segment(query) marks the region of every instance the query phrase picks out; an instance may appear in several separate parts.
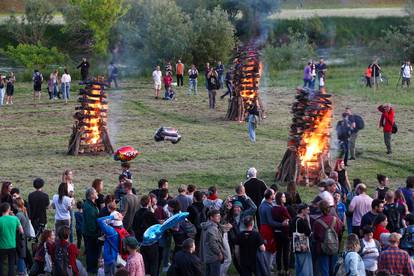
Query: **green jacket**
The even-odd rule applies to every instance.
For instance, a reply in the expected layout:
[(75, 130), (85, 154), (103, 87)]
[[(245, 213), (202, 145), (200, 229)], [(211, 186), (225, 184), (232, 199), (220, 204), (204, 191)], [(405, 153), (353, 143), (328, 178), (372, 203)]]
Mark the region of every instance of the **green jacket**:
[(83, 207), (83, 213), (84, 221), (82, 231), (83, 235), (94, 237), (98, 237), (99, 235), (99, 230), (97, 222), (99, 211), (95, 203), (94, 203), (89, 199), (84, 202)]

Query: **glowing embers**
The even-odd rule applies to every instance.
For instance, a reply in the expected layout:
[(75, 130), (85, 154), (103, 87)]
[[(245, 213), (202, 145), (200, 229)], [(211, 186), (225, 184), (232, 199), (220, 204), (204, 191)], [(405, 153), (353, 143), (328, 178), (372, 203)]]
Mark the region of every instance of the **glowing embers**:
[(69, 143), (68, 154), (74, 155), (90, 153), (99, 153), (104, 152), (109, 153), (113, 153), (113, 149), (109, 139), (107, 127), (107, 116), (108, 106), (107, 97), (104, 88), (104, 83), (102, 78), (97, 78), (95, 81), (83, 83), (86, 87), (84, 89), (80, 89), (78, 101), (81, 105), (75, 108), (77, 111), (74, 116), (76, 120)]

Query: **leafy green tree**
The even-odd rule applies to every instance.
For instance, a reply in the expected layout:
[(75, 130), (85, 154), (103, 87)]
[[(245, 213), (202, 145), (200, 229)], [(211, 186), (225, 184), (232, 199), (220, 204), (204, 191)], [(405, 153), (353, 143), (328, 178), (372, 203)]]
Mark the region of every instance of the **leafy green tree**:
[(128, 8), (125, 0), (69, 0), (70, 5), (72, 5), (72, 16), (74, 11), (77, 12), (84, 29), (91, 29), (93, 36), (93, 48), (96, 53), (102, 55), (106, 55), (108, 50), (110, 36), (112, 29), (119, 19), (127, 12)]
[(175, 60), (181, 57), (185, 62), (189, 56), (187, 51), (190, 40), (191, 29), (190, 18), (178, 7), (174, 1), (166, 0), (140, 0), (132, 4), (129, 11), (122, 21), (122, 25), (117, 29), (120, 29), (126, 49), (124, 51), (124, 58), (130, 62), (138, 63), (141, 68), (147, 67), (162, 63), (166, 60)]
[(7, 23), (8, 31), (14, 35), (16, 39), (19, 43), (27, 43), (29, 44), (46, 43), (44, 35), (47, 27), (53, 19), (53, 14), (55, 11), (54, 5), (49, 3), (51, 1), (45, 0), (25, 0), (25, 13), (21, 16), (13, 14), (9, 18)]
[(234, 27), (230, 21), (226, 12), (220, 8), (216, 8), (211, 11), (201, 9), (197, 9), (194, 14), (194, 17), (192, 21), (192, 31), (190, 47), (194, 63), (200, 65), (206, 62), (222, 61), (225, 63), (229, 58), (233, 48), (235, 47), (236, 40)]
[(64, 64), (67, 58), (64, 54), (60, 53), (56, 47), (49, 48), (41, 46), (40, 44), (36, 45), (30, 44), (20, 44), (15, 47), (11, 46), (8, 46), (4, 53), (6, 55), (12, 60), (23, 65), (26, 68), (31, 70), (34, 69), (43, 69), (50, 65)]

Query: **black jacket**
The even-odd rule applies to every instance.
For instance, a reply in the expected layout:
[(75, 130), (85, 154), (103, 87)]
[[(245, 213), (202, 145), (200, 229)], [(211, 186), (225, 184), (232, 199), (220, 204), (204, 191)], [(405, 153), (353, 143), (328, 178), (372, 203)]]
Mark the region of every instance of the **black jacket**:
[(148, 208), (140, 208), (135, 214), (133, 221), (132, 228), (134, 232), (136, 239), (140, 242), (142, 242), (144, 233), (149, 227), (153, 225), (158, 224), (158, 220), (156, 219), (155, 214), (151, 212)]
[(173, 265), (175, 269), (176, 275), (182, 276), (186, 276), (203, 275), (202, 268), (202, 264), (200, 259), (195, 255), (183, 250), (182, 250), (175, 254), (173, 261)]
[(244, 183), (244, 184), (246, 195), (250, 197), (257, 207), (261, 205), (260, 204), (264, 196), (264, 192), (266, 191), (267, 187), (265, 183), (261, 180), (256, 178), (250, 178), (249, 180)]

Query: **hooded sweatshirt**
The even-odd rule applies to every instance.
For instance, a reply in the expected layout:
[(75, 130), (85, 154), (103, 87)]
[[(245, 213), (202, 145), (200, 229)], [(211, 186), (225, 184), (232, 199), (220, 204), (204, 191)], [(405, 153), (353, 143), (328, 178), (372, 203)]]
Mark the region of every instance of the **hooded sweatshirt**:
[(202, 230), (200, 248), (200, 256), (202, 261), (207, 264), (217, 262), (215, 261), (220, 261), (219, 256), (220, 254), (226, 258), (226, 252), (224, 247), (223, 238), (223, 231), (220, 225), (210, 220), (201, 224)]

